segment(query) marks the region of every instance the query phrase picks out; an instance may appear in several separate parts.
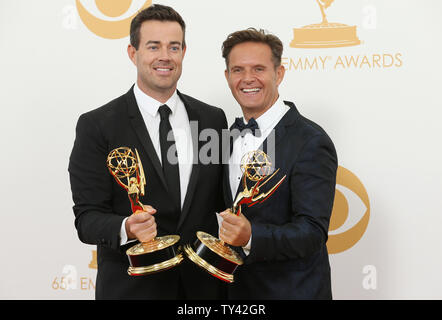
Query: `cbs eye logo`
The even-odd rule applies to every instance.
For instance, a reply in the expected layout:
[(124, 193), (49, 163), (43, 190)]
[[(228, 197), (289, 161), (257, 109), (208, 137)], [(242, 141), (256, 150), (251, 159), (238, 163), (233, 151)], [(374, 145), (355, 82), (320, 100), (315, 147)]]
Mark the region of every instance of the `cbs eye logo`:
[[(82, 21), (89, 30), (100, 37), (108, 39), (119, 39), (128, 36), (130, 31), (130, 24), (133, 18), (135, 17), (139, 10), (142, 10), (150, 6), (152, 2), (151, 0), (112, 0), (114, 1), (106, 0), (76, 0), (76, 4), (77, 10)], [(128, 12), (136, 11), (132, 14), (127, 18)], [(144, 2), (141, 6), (139, 5), (140, 1)], [(136, 9), (131, 9), (134, 5), (136, 5)], [(104, 19), (96, 16), (104, 16)]]
[(368, 225), (370, 214), (370, 205), (368, 195), (361, 181), (349, 170), (339, 166), (337, 171), (335, 199), (330, 222), (327, 245), (329, 254), (340, 253), (354, 246), (362, 237), (365, 232)]

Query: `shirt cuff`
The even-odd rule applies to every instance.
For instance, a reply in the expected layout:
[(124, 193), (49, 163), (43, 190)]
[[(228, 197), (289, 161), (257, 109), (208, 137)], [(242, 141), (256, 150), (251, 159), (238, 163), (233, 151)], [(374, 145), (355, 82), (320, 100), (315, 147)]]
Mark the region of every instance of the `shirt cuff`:
[(252, 235), (251, 235), (249, 240), (247, 244), (243, 247), (242, 248), (246, 256), (248, 256), (250, 253), (251, 247)]
[(129, 243), (136, 241), (136, 239), (130, 240), (128, 240), (128, 239), (125, 226), (126, 221), (128, 218), (127, 216), (122, 222), (120, 230), (120, 246), (122, 246)]

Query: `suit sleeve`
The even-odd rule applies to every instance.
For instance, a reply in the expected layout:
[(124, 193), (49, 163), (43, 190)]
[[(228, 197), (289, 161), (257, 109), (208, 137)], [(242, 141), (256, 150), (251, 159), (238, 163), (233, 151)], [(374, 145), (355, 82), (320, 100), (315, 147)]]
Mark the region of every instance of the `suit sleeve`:
[(314, 254), (324, 246), (327, 240), (329, 223), (333, 205), (335, 191), (337, 162), (336, 152), (332, 142), (327, 135), (321, 134), (312, 137), (302, 149), (288, 178), (290, 189), (290, 221), (283, 225), (276, 225), (261, 223), (252, 223), (252, 240), (251, 251), (247, 263), (258, 261), (279, 261), (291, 259), (303, 258)]
[(122, 221), (125, 217), (116, 214), (112, 212), (112, 177), (108, 171), (106, 164), (108, 146), (105, 138), (100, 131), (96, 123), (92, 121), (91, 117), (86, 114), (79, 118), (76, 129), (76, 137), (69, 162), (69, 170), (71, 186), (74, 204), (73, 209), (75, 216), (75, 224), (78, 234), (80, 240), (87, 244), (96, 244), (103, 245), (118, 249), (120, 241), (119, 234)]

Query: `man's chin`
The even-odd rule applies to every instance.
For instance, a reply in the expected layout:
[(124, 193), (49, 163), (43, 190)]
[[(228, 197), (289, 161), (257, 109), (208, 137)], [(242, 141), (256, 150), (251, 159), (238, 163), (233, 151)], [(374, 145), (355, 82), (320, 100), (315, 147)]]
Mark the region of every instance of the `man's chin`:
[(258, 112), (263, 108), (259, 105), (248, 103), (240, 103), (241, 108), (250, 112)]
[(173, 91), (176, 89), (177, 83), (169, 80), (170, 81), (158, 81), (154, 83), (154, 87), (160, 92), (164, 92)]

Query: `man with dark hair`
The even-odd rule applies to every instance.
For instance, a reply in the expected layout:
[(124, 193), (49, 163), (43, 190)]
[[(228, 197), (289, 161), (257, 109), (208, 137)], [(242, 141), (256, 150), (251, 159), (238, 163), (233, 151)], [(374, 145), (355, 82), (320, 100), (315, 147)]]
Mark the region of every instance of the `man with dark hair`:
[[(332, 141), (321, 127), (301, 115), (293, 103), (282, 99), (277, 91), (286, 71), (281, 64), (282, 43), (276, 36), (251, 28), (230, 34), (223, 44), (223, 56), (226, 61), (225, 75), (232, 93), (242, 109), (244, 119), (237, 119), (232, 127), (244, 128), (245, 123), (237, 123), (245, 120), (249, 126), (252, 122), (256, 130), (248, 130), (234, 140), (224, 184), (226, 206), (230, 207), (241, 188), (240, 161), (244, 153), (265, 147), (273, 149), (273, 167), (280, 170), (264, 187), (269, 188), (286, 174), (285, 179), (273, 195), (263, 202), (249, 207), (243, 206), (240, 216), (232, 215), (229, 209), (221, 213), (223, 219), (220, 230), (220, 239), (238, 248), (244, 259), (244, 264), (235, 271), (235, 282), (228, 287), (228, 299), (332, 299), (329, 259), (326, 244), (329, 224), (334, 198), (337, 164), (337, 155)], [(261, 193), (266, 191), (261, 185)]]
[[(129, 264), (126, 250), (138, 241), (146, 242), (157, 236), (178, 234), (181, 239), (179, 245), (194, 242), (196, 231), (203, 230), (214, 234), (218, 229), (215, 213), (223, 209), (221, 185), (222, 169), (220, 163), (203, 163), (198, 157), (201, 146), (198, 142), (199, 132), (209, 128), (219, 133), (228, 126), (225, 115), (221, 109), (206, 104), (182, 93), (177, 90), (177, 83), (181, 75), (182, 63), (186, 50), (184, 37), (185, 25), (180, 15), (172, 8), (155, 4), (140, 12), (132, 21), (130, 35), (131, 44), (127, 48), (128, 56), (137, 68), (137, 80), (128, 92), (103, 106), (80, 116), (76, 130), (76, 137), (69, 163), (69, 170), (74, 203), (75, 224), (80, 240), (85, 243), (97, 245), (97, 262), (96, 299), (218, 299), (222, 283), (186, 260), (174, 268), (154, 274), (142, 276), (130, 276), (127, 272)], [(116, 183), (106, 167), (106, 159), (110, 151), (121, 146), (137, 149), (147, 180), (145, 196), (139, 199), (146, 206), (132, 215), (128, 192)], [(169, 148), (165, 147), (166, 136), (173, 141), (175, 158), (169, 159)]]

